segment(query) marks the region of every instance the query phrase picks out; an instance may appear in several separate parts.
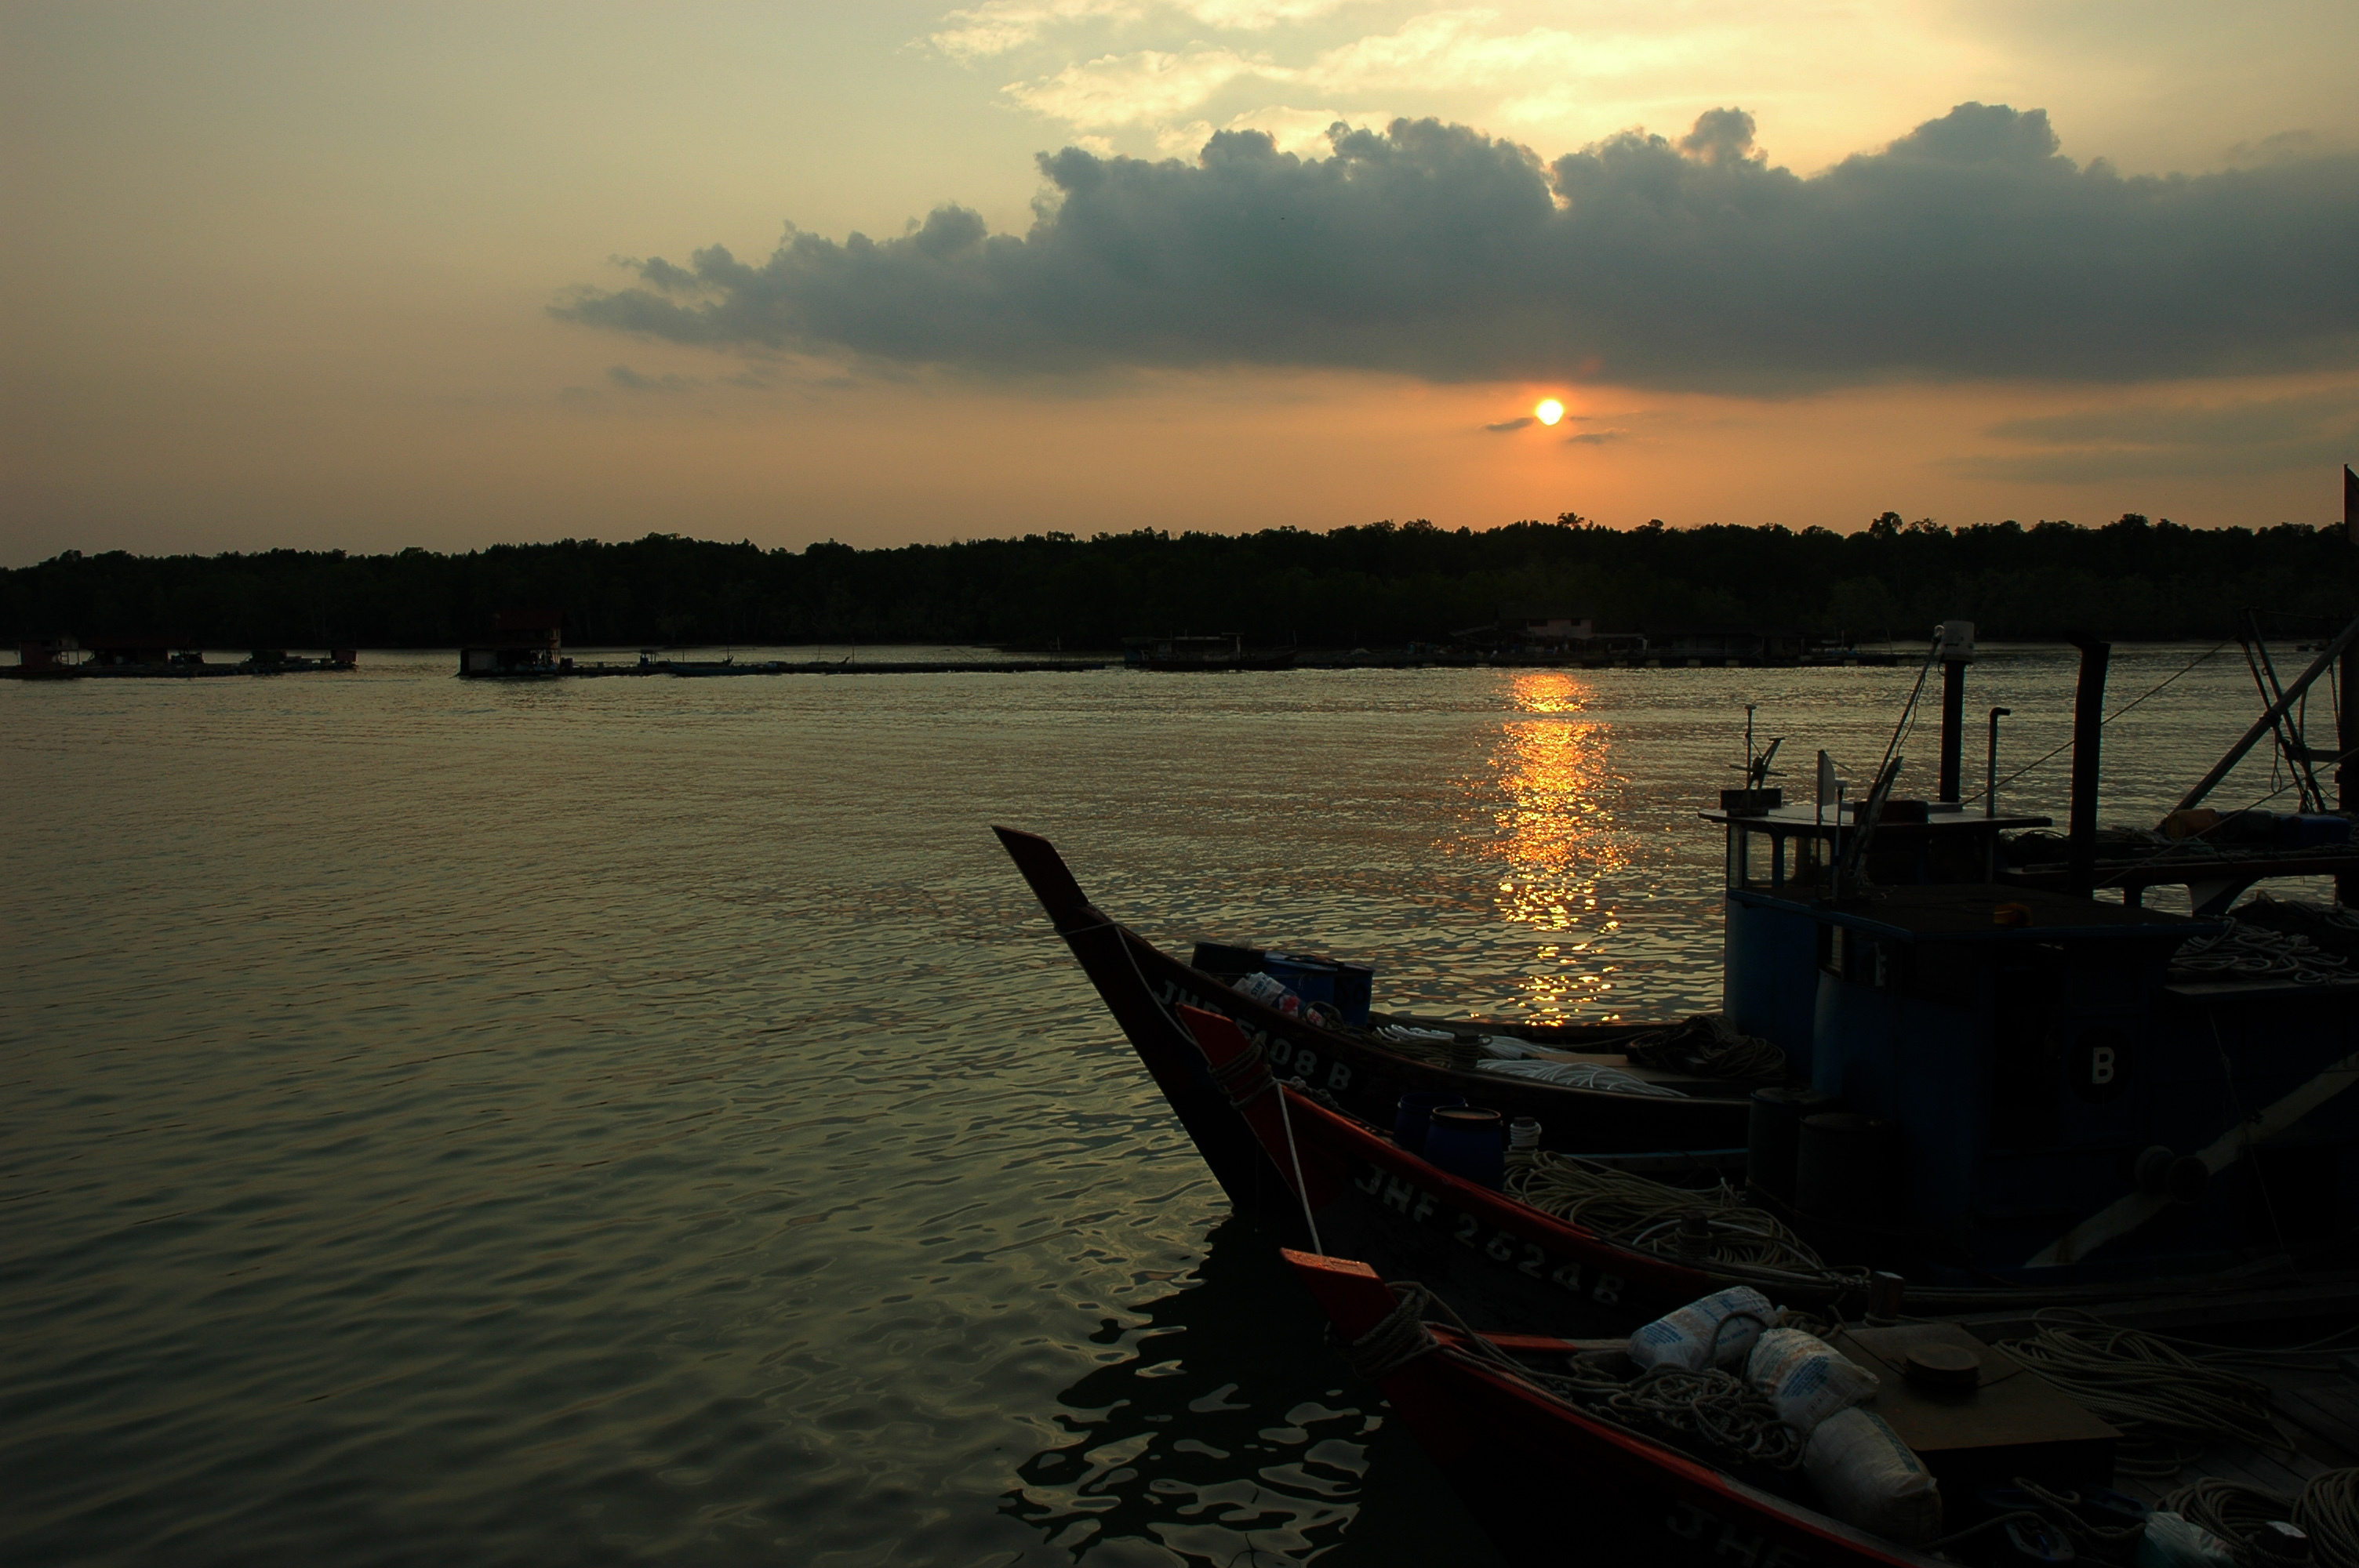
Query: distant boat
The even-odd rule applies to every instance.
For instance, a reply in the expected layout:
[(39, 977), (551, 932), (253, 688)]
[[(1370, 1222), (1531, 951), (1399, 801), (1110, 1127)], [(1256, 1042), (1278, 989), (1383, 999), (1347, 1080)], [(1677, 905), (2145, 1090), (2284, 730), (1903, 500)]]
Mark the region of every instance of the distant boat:
[(1136, 668), (1169, 672), (1260, 671), (1291, 668), (1297, 656), (1295, 649), (1248, 649), (1239, 633), (1211, 635), (1153, 636), (1124, 638), (1125, 664)]

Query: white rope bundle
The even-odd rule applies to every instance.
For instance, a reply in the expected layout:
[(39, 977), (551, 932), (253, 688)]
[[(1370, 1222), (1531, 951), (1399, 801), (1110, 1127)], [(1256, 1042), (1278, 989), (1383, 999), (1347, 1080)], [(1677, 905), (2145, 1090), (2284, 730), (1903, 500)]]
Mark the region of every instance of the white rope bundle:
[(2321, 984), (2353, 978), (2347, 959), (2321, 950), (2307, 936), (2233, 921), (2220, 935), (2196, 938), (2182, 945), (2169, 966), (2174, 978), (2242, 980), (2287, 979), (2304, 984)]

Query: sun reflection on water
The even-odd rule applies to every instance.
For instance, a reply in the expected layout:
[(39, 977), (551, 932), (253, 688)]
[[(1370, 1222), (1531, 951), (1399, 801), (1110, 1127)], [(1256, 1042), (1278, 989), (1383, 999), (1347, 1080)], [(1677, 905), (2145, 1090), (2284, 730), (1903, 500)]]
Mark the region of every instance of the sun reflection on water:
[(1470, 786), (1488, 799), (1496, 835), (1483, 850), (1498, 863), (1495, 903), (1502, 917), (1541, 935), (1519, 988), (1518, 1004), (1534, 1016), (1614, 1017), (1614, 965), (1605, 962), (1598, 945), (1620, 925), (1603, 884), (1632, 863), (1628, 830), (1622, 826), (1620, 806), (1627, 777), (1614, 767), (1611, 726), (1582, 718), (1593, 693), (1586, 681), (1563, 672), (1543, 671), (1515, 676), (1510, 694), (1519, 715), (1503, 723), (1490, 753), (1491, 777), (1471, 779)]

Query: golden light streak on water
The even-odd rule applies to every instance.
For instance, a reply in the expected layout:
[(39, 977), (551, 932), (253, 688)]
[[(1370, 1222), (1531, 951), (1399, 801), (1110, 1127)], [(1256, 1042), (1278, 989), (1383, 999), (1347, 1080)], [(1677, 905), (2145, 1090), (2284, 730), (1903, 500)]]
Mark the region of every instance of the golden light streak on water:
[(1613, 732), (1606, 724), (1580, 719), (1593, 693), (1582, 677), (1560, 671), (1534, 671), (1515, 676), (1511, 697), (1522, 716), (1503, 723), (1490, 760), (1505, 799), (1494, 816), (1506, 872), (1497, 885), (1500, 915), (1549, 937), (1535, 947), (1530, 971), (1523, 982), (1524, 1004), (1539, 1017), (1594, 1014), (1606, 1005), (1614, 986), (1611, 970), (1584, 962), (1592, 936), (1617, 926), (1612, 908), (1600, 908), (1600, 881), (1627, 868), (1630, 856), (1618, 826), (1615, 797), (1628, 781), (1613, 767)]

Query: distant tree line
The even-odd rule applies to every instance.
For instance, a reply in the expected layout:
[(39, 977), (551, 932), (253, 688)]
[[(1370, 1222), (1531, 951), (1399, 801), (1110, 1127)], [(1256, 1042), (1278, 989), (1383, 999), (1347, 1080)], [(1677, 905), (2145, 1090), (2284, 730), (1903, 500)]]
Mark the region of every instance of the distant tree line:
[(1328, 532), (1052, 534), (861, 551), (832, 541), (792, 551), (655, 534), (632, 542), (563, 541), (447, 555), (413, 548), (378, 557), (287, 550), (204, 557), (68, 553), (0, 574), (0, 623), (12, 640), (65, 633), (85, 638), (146, 636), (213, 647), (449, 646), (477, 635), (499, 609), (561, 609), (569, 645), (964, 641), (1106, 649), (1128, 634), (1240, 631), (1255, 643), (1351, 648), (1439, 640), (1510, 611), (1591, 613), (1600, 631), (1773, 627), (1914, 640), (1942, 618), (1970, 617), (1987, 639), (2041, 639), (2082, 632), (2128, 639), (2224, 634), (2244, 607), (2335, 618), (2359, 609), (2359, 551), (2335, 528), (2195, 529), (2130, 514), (2100, 527), (2008, 522), (1953, 529), (1886, 513), (1860, 532), (1734, 526), (1607, 528), (1571, 514), (1480, 532), (1385, 522)]

